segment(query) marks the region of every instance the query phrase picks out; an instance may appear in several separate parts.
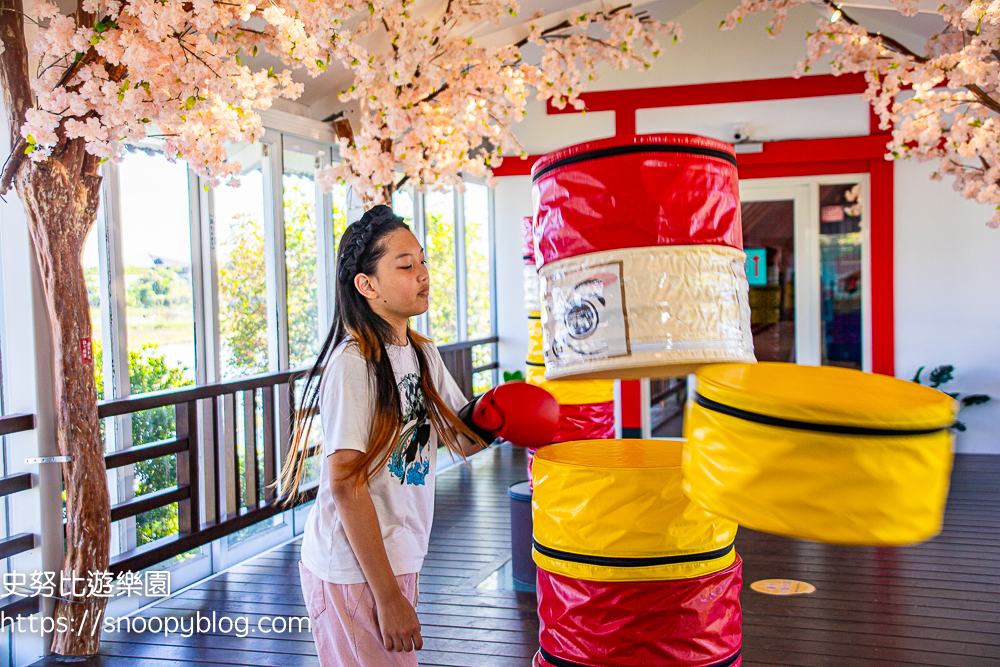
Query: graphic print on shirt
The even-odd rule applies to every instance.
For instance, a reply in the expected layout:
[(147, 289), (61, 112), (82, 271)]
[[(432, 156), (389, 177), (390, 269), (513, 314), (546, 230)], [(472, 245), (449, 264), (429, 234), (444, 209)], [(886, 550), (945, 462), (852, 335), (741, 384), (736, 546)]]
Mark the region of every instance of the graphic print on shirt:
[(428, 447), (430, 435), (430, 425), (428, 421), (424, 394), (417, 374), (404, 375), (397, 388), (404, 408), (402, 421), (404, 425), (388, 465), (391, 475), (399, 479), (401, 484), (423, 485), (430, 466)]

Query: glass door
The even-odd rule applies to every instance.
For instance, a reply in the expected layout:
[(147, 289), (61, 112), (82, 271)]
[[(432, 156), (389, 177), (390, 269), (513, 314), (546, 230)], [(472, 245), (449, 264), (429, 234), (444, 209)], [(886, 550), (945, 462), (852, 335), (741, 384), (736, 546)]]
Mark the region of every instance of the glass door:
[[(871, 371), (868, 270), (869, 258), (865, 216), (865, 176), (855, 175), (797, 180), (747, 181), (740, 183), (741, 212), (755, 356), (758, 361), (788, 362), (809, 365), (832, 365)], [(642, 382), (643, 437), (679, 438), (683, 431), (683, 408), (691, 386), (684, 378), (662, 379), (650, 378)]]
[(862, 184), (858, 183), (819, 185), (819, 228), (821, 287), (821, 364), (864, 369), (864, 327), (863, 306), (865, 290), (863, 251), (864, 247), (862, 223)]
[(868, 340), (866, 245), (863, 221), (864, 184), (860, 176), (831, 177), (791, 185), (744, 182), (740, 187), (746, 267), (750, 291), (751, 321), (756, 356), (759, 361), (778, 361), (814, 365), (834, 365), (869, 371), (870, 357)]
[(760, 187), (741, 185), (741, 194), (744, 246), (751, 312), (751, 329), (754, 340), (754, 352), (758, 361), (817, 364), (815, 338), (818, 333), (813, 314), (818, 286), (812, 284), (810, 268), (813, 242), (808, 223), (809, 200), (810, 194), (808, 186)]

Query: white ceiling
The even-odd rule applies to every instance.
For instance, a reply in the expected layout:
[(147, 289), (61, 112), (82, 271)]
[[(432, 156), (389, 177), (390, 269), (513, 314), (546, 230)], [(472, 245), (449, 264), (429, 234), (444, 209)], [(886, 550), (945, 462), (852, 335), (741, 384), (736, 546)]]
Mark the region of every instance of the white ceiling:
[[(886, 0), (860, 0), (841, 3), (848, 13), (871, 29), (889, 32), (912, 48), (922, 51), (925, 39), (945, 26), (934, 10), (938, 0), (919, 0), (920, 15), (910, 18), (904, 17)], [(338, 63), (331, 63), (328, 71), (315, 78), (300, 70), (293, 73), (294, 79), (305, 84), (305, 91), (296, 101), (276, 100), (275, 108), (316, 119), (322, 119), (346, 106), (337, 99), (339, 92), (350, 86), (353, 76)], [(499, 28), (486, 24), (466, 27), (463, 32), (491, 42), (510, 43), (526, 32), (526, 23), (538, 9), (544, 9), (550, 20), (559, 20), (558, 13), (564, 10), (576, 11), (592, 5), (600, 6), (601, 0), (582, 3), (578, 0), (523, 0), (518, 17), (505, 17)], [(636, 4), (659, 21), (673, 20), (703, 0), (637, 0)], [(447, 0), (417, 0), (412, 11), (429, 18), (441, 13)], [(243, 60), (248, 66), (280, 69), (284, 67), (278, 58), (262, 52), (256, 58)], [(522, 52), (529, 62), (540, 59), (541, 49), (530, 45)], [(792, 11), (813, 11), (806, 6)], [(368, 46), (377, 52), (378, 46), (374, 44)], [(733, 0), (732, 7), (737, 7), (737, 0)], [(383, 48), (388, 51), (387, 42)]]

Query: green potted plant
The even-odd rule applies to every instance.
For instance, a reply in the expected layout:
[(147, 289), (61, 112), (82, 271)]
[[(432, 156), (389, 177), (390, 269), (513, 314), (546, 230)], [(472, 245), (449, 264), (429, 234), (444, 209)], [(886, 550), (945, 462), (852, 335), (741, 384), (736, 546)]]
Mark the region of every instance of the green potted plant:
[[(942, 365), (931, 370), (928, 376), (928, 386), (937, 389), (954, 379), (954, 365)], [(991, 400), (991, 397), (985, 394), (970, 394), (963, 396), (958, 392), (944, 392), (960, 402), (959, 413), (969, 407), (983, 404)], [(952, 427), (956, 430), (962, 432), (966, 431), (967, 427), (965, 423), (956, 419)], [(918, 369), (912, 381), (922, 385), (921, 375), (926, 367), (922, 366)]]

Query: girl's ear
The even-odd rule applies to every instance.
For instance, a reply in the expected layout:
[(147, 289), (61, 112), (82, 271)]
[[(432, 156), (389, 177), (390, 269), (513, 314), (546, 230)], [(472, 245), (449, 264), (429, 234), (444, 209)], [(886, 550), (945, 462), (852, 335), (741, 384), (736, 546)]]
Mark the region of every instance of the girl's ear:
[(355, 277), (354, 284), (359, 293), (369, 299), (374, 299), (378, 298), (378, 294), (367, 275), (359, 273)]

